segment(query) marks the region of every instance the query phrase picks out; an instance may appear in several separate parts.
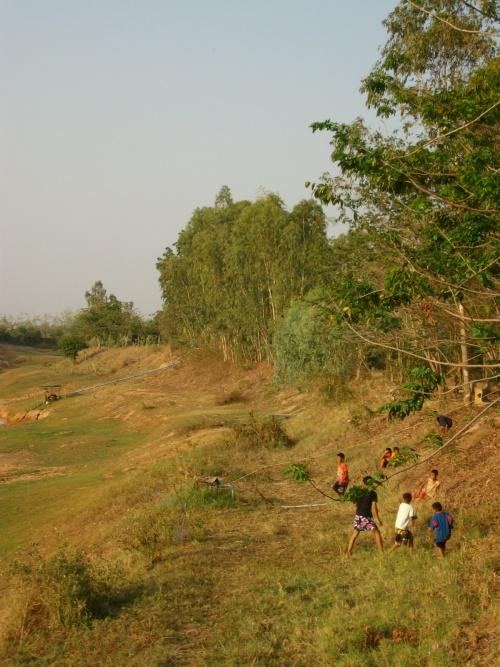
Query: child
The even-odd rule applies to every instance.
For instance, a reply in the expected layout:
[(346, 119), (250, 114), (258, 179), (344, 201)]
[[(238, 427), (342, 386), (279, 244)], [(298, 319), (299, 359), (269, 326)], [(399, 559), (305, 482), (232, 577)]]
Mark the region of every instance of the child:
[(386, 448), (382, 456), (380, 465), (382, 469), (386, 468), (388, 464), (392, 457), (392, 449), (390, 448)]
[(432, 504), (432, 508), (435, 512), (430, 520), (429, 529), (434, 538), (438, 558), (444, 558), (445, 554), (446, 542), (450, 539), (453, 526), (453, 518), (449, 513), (443, 510), (441, 503), (437, 502)]
[(396, 446), (393, 449), (390, 460), (389, 459), (388, 465), (391, 466), (398, 465), (396, 464), (400, 463), (399, 459), (400, 453), (400, 448)]
[(341, 452), (339, 452), (336, 457), (337, 463), (337, 479), (332, 486), (332, 488), (338, 495), (343, 496), (347, 489), (349, 482), (348, 467), (345, 461), (345, 455)]
[(438, 469), (432, 469), (430, 475), (430, 476), (425, 484), (421, 486), (418, 490), (414, 492), (414, 497), (415, 501), (420, 500), (425, 500), (433, 498), (436, 495), (440, 485), (440, 481), (438, 479)]
[(368, 531), (372, 533), (376, 545), (380, 551), (383, 551), (383, 544), (381, 535), (377, 525), (374, 520), (374, 517), (381, 527), (382, 522), (378, 513), (378, 500), (377, 493), (369, 487), (373, 485), (373, 480), (371, 476), (367, 476), (362, 479), (365, 486), (365, 492), (356, 502), (356, 512), (353, 525), (354, 529), (349, 541), (347, 551), (347, 555), (352, 555), (352, 550), (360, 532), (364, 532)]
[(411, 504), (412, 496), (410, 493), (404, 493), (402, 497), (402, 501), (399, 506), (395, 524), (395, 539), (394, 544), (390, 550), (391, 552), (403, 545), (408, 545), (409, 549), (413, 551), (413, 536), (408, 527), (411, 524), (416, 520), (417, 516), (415, 509)]
[(447, 434), (448, 430), (452, 427), (453, 423), (451, 418), (448, 417), (443, 415), (438, 415), (437, 420), (439, 427), (439, 432), (441, 436), (443, 436)]

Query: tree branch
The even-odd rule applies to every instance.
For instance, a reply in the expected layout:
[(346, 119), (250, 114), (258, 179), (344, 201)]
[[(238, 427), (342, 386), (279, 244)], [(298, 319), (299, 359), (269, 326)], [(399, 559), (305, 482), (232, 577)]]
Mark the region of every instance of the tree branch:
[(473, 30), (459, 27), (450, 22), (434, 13), (426, 9), (420, 5), (416, 3), (411, 0), (407, 0), (408, 3), (416, 9), (447, 25), (453, 29), (457, 31), (469, 34), (475, 34), (483, 36), (497, 36), (500, 34), (495, 31), (489, 31)]
[(475, 118), (443, 134), (439, 134), (422, 145), (411, 151), (405, 156), (405, 158), (410, 156), (440, 140), (444, 138), (460, 131), (474, 124), (484, 116), (497, 107), (500, 103), (500, 101), (496, 101), (496, 102), (485, 110)]
[[(384, 348), (415, 358), (422, 360), (429, 364), (429, 360), (425, 356), (384, 343), (368, 339), (359, 332), (349, 323), (347, 319), (343, 319), (344, 322), (353, 333), (368, 344)], [(437, 365), (458, 368), (477, 368), (484, 369), (500, 367), (500, 363), (492, 364), (466, 364), (440, 361), (438, 360), (433, 360)]]

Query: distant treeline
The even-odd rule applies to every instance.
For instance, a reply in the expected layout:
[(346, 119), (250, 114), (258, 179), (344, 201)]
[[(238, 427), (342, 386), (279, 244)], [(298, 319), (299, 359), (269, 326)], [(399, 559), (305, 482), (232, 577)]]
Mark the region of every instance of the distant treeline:
[(5, 316), (0, 317), (0, 342), (8, 343), (17, 345), (36, 346), (53, 348), (57, 347), (58, 340), (68, 330), (71, 325), (72, 316), (66, 314), (65, 316), (53, 318), (47, 316), (36, 318), (25, 317), (15, 318), (9, 318)]
[(101, 281), (97, 281), (85, 295), (87, 306), (75, 313), (53, 318), (27, 318), (12, 320), (4, 316), (0, 320), (0, 341), (13, 344), (20, 345), (60, 348), (67, 357), (75, 358), (80, 350), (90, 346), (111, 346), (135, 344), (147, 345), (160, 342), (161, 338), (157, 318), (144, 319), (139, 316), (135, 310), (132, 302), (122, 302), (113, 294), (108, 294)]

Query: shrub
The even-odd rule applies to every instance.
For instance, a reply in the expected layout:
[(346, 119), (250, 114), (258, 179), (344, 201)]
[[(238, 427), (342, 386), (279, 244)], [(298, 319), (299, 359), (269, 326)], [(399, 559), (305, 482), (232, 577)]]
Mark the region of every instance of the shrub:
[(291, 463), (283, 470), (283, 474), (288, 477), (289, 477), (298, 482), (310, 481), (310, 474), (309, 470), (305, 464), (297, 463)]
[(209, 506), (216, 507), (232, 507), (235, 503), (234, 497), (230, 489), (205, 486), (203, 487), (193, 487), (182, 494), (178, 496), (178, 501), (185, 510)]
[(332, 385), (338, 386), (345, 383), (350, 379), (353, 365), (352, 350), (346, 345), (342, 329), (331, 316), (330, 309), (326, 307), (320, 295), (311, 292), (304, 300), (294, 300), (277, 328), (273, 341), (273, 352), (278, 382), (293, 383), (301, 379), (320, 377), (327, 377)]
[(46, 559), (35, 549), (25, 554), (13, 563), (11, 573), (18, 596), (18, 605), (14, 605), (7, 626), (4, 649), (8, 653), (23, 650), (23, 645), (45, 641), (44, 637), (52, 638), (59, 633), (64, 633), (71, 627), (87, 625), (95, 618), (102, 618), (108, 615), (119, 597), (118, 580), (121, 575), (118, 569), (111, 569), (93, 564), (81, 551), (62, 547), (52, 556)]
[(124, 529), (121, 534), (119, 540), (126, 549), (138, 552), (144, 556), (151, 565), (163, 559), (165, 550), (170, 546), (187, 542), (198, 538), (204, 533), (199, 519), (194, 517), (179, 500), (174, 498), (171, 505), (163, 503), (154, 503), (137, 512), (129, 519), (125, 523)]
[(250, 413), (248, 420), (241, 423), (237, 423), (233, 425), (235, 443), (244, 449), (255, 449), (263, 447), (269, 448), (292, 447), (294, 442), (288, 435), (278, 420), (273, 417), (266, 417), (258, 418), (252, 413)]
[(399, 454), (392, 459), (388, 461), (388, 466), (393, 467), (398, 467), (403, 465), (408, 464), (416, 463), (420, 455), (413, 449), (406, 447), (400, 448)]
[(86, 343), (82, 336), (76, 333), (66, 333), (61, 336), (58, 342), (58, 346), (65, 356), (75, 360), (79, 352), (87, 347)]

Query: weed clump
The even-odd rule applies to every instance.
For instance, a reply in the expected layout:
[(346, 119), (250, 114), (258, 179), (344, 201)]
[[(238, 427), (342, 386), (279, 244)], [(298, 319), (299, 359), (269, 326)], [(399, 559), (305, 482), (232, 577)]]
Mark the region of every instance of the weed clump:
[(203, 529), (200, 518), (189, 512), (187, 507), (176, 503), (169, 506), (164, 503), (156, 503), (149, 505), (137, 512), (125, 522), (124, 528), (119, 537), (119, 541), (125, 549), (139, 553), (146, 558), (149, 564), (153, 565), (163, 559), (165, 551), (168, 547), (193, 541), (200, 538), (203, 534)]
[(279, 421), (274, 417), (266, 417), (258, 418), (251, 412), (247, 421), (240, 423), (236, 423), (233, 427), (235, 444), (243, 449), (250, 450), (261, 448), (275, 449), (276, 448), (290, 448), (294, 445), (294, 441), (286, 432)]
[(1, 655), (11, 657), (38, 650), (43, 651), (59, 637), (63, 637), (73, 629), (77, 631), (90, 625), (94, 619), (101, 619), (111, 615), (113, 609), (120, 601), (122, 575), (118, 568), (110, 568), (107, 564), (95, 565), (79, 550), (62, 547), (52, 557), (44, 558), (36, 548), (26, 552), (12, 564), (10, 571), (13, 586), (17, 594), (3, 636)]
[(222, 406), (223, 405), (229, 405), (237, 403), (243, 403), (247, 400), (245, 396), (238, 390), (234, 390), (223, 394), (219, 396), (216, 400), (216, 405)]
[(46, 559), (35, 549), (27, 553), (25, 557), (15, 561), (12, 567), (12, 574), (17, 579), (21, 589), (26, 590), (28, 599), (24, 623), (31, 626), (44, 626), (48, 628), (60, 625), (65, 627), (86, 622), (93, 618), (104, 618), (109, 612), (109, 602), (113, 595), (113, 575), (109, 579), (110, 572), (106, 573), (93, 564), (80, 550), (72, 550), (63, 546), (52, 556)]

